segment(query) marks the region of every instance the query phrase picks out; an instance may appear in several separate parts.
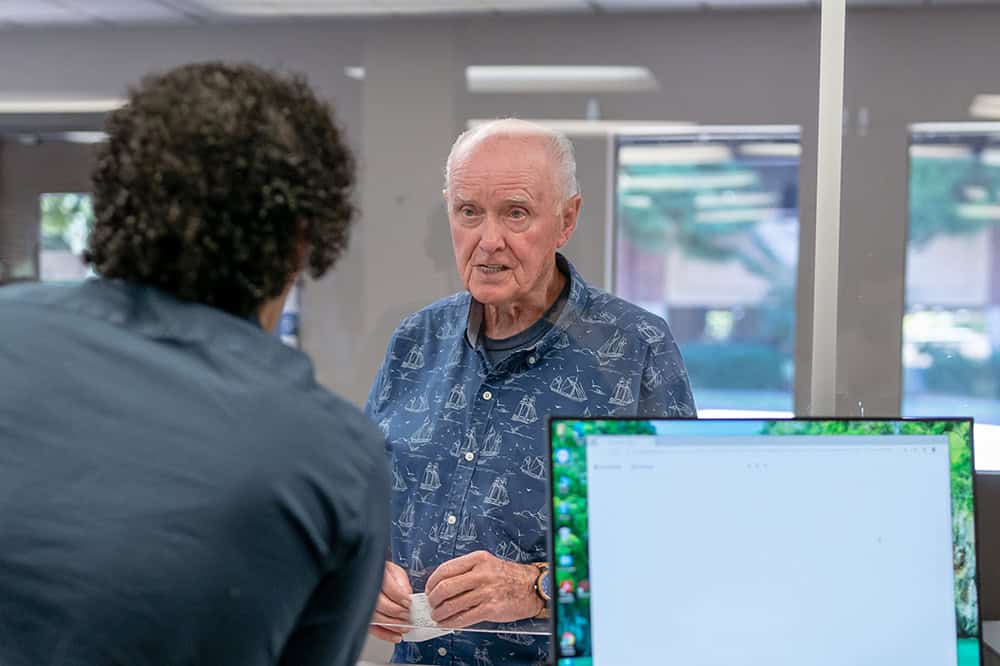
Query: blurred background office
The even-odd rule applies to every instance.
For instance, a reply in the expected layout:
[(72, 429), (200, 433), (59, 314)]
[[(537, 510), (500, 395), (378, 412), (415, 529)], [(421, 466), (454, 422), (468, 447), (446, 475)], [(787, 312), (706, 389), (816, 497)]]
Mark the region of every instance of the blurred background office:
[[(88, 176), (104, 113), (120, 103), (125, 85), (147, 72), (202, 59), (245, 61), (301, 72), (335, 105), (359, 158), (361, 222), (339, 270), (321, 281), (302, 283), (282, 325), (285, 338), (312, 356), (320, 381), (360, 405), (368, 392), (389, 336), (401, 317), (459, 288), (441, 196), (443, 162), (457, 133), (485, 119), (509, 116), (540, 120), (567, 132), (575, 142), (584, 203), (578, 230), (566, 252), (586, 279), (668, 318), (685, 358), (702, 415), (811, 415), (810, 371), (815, 253), (820, 33), (819, 3), (804, 0), (0, 0), (0, 282), (86, 277), (79, 259), (91, 216)], [(1000, 544), (992, 529), (1000, 512), (1000, 420), (1000, 39), (1000, 1), (864, 0), (848, 4), (835, 348), (835, 415), (976, 416), (986, 619), (1000, 619), (1000, 562), (989, 556)]]

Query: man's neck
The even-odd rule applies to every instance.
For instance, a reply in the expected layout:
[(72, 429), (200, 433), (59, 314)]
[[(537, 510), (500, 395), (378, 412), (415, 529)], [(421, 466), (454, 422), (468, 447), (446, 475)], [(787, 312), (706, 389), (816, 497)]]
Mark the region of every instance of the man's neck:
[(280, 295), (265, 302), (258, 311), (258, 319), (263, 329), (267, 331), (272, 332), (276, 329), (281, 317), (284, 307), (287, 298), (295, 281), (291, 280)]
[(548, 283), (544, 289), (538, 291), (538, 296), (532, 300), (511, 303), (498, 306), (494, 305), (484, 304), (484, 333), (488, 338), (503, 339), (511, 337), (526, 330), (536, 322), (555, 304), (564, 288), (568, 278), (559, 270), (558, 266), (554, 264)]

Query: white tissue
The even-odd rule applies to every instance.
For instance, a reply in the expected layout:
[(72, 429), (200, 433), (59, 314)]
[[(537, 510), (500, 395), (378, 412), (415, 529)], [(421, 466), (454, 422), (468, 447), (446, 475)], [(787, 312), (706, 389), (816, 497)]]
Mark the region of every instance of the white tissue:
[(432, 619), (429, 602), (425, 593), (411, 594), (410, 623), (413, 627), (401, 639), (407, 642), (422, 642), (454, 633), (453, 630), (440, 628), (438, 624)]

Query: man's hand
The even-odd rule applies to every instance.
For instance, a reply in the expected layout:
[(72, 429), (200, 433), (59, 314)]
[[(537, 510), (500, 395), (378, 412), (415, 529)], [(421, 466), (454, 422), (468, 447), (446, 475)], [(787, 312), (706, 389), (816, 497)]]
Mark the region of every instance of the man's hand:
[(463, 628), (483, 622), (509, 622), (533, 617), (541, 611), (545, 604), (534, 591), (534, 584), (538, 576), (537, 567), (502, 560), (485, 551), (478, 551), (450, 561), (440, 566), (428, 580), (426, 589), (433, 619), (441, 625), (450, 628)]
[(373, 637), (394, 643), (400, 643), (406, 630), (401, 627), (394, 627), (376, 626), (380, 623), (399, 625), (410, 623), (410, 597), (412, 590), (407, 574), (399, 565), (387, 561), (385, 565), (382, 588), (378, 598), (369, 633)]

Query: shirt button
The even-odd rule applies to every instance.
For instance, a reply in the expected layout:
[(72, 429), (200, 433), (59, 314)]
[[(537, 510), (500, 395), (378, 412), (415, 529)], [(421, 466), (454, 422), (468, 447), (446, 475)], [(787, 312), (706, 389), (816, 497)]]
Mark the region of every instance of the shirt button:
[(439, 656), (443, 657), (447, 655), (447, 651), (444, 647), (440, 647), (436, 652), (440, 655)]
[(454, 515), (449, 515), (447, 519), (447, 521), (449, 525), (453, 525), (457, 523), (457, 517)]
[(537, 358), (535, 356), (531, 356), (527, 359), (529, 364), (529, 365), (533, 365), (537, 362)]
[(470, 462), (473, 461), (474, 457), (475, 457), (474, 453), (468, 451), (465, 455), (465, 459)]
[(493, 396), (492, 392), (488, 390), (487, 390), (482, 393), (482, 398), (487, 401), (491, 400)]

